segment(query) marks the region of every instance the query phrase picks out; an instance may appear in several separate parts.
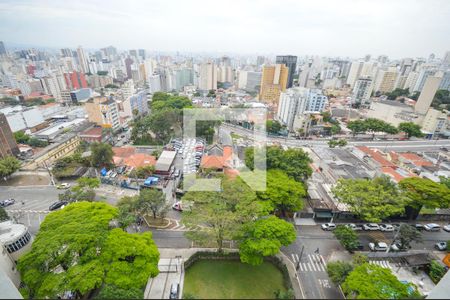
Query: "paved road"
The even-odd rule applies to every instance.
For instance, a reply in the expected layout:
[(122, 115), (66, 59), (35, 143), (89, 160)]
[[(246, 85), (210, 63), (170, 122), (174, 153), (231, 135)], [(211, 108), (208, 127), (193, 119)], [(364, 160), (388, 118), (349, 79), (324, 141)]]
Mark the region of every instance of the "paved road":
[[(400, 141), (378, 141), (366, 140), (362, 141), (358, 140), (349, 140), (349, 145), (362, 145), (370, 147), (389, 150), (402, 151), (414, 150), (415, 151), (423, 151), (438, 150), (439, 148), (444, 146), (448, 148), (450, 147), (450, 140), (422, 140)], [(278, 142), (287, 146), (296, 147), (309, 145), (313, 147), (318, 146), (327, 146), (328, 140), (321, 139), (321, 140), (316, 139), (312, 140), (299, 140), (292, 138), (287, 138), (271, 137), (267, 136), (266, 139), (271, 142)], [(253, 131), (245, 129), (239, 126), (234, 126), (227, 123), (222, 123), (220, 131), (233, 132), (247, 137), (252, 138), (254, 134)], [(257, 133), (258, 138), (264, 136), (261, 134)]]
[[(321, 299), (342, 299), (343, 297), (338, 288), (330, 280), (326, 271), (326, 264), (333, 251), (343, 251), (342, 247), (331, 232), (324, 232), (317, 226), (302, 226), (297, 228), (297, 238), (295, 242), (289, 246), (282, 249), (282, 250), (296, 266), (300, 282), (306, 298)], [(319, 249), (318, 253), (315, 251)]]

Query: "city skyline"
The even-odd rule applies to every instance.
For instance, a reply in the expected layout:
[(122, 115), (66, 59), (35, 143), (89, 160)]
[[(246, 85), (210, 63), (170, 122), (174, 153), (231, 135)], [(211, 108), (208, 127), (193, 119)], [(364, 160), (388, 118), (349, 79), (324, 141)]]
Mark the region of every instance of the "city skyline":
[(450, 34), (446, 21), (450, 16), (450, 8), (445, 1), (370, 1), (336, 1), (323, 0), (310, 3), (303, 1), (288, 1), (280, 5), (272, 2), (246, 1), (236, 3), (231, 7), (199, 0), (167, 5), (158, 1), (146, 2), (138, 1), (124, 2), (80, 2), (75, 4), (50, 1), (5, 1), (0, 4), (0, 16), (3, 20), (0, 35), (7, 45), (20, 44), (54, 48), (63, 47), (74, 48), (81, 44), (86, 48), (98, 48), (112, 44), (121, 49), (143, 48), (163, 52), (174, 51), (200, 53), (225, 53), (256, 54), (263, 53), (305, 55), (362, 57), (366, 54), (379, 55), (384, 54), (394, 58), (407, 57), (427, 57), (431, 52), (441, 58), (450, 47), (447, 38)]

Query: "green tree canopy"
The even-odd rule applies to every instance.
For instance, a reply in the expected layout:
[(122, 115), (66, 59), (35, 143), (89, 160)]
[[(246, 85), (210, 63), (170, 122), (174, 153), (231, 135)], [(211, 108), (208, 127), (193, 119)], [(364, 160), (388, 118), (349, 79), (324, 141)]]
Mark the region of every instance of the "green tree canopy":
[(111, 220), (117, 216), (117, 209), (105, 203), (78, 202), (68, 205), (64, 209), (50, 213), (45, 219), (33, 243), (31, 251), (19, 259), (18, 266), (29, 298), (52, 298), (63, 297), (65, 292), (71, 291), (79, 298), (87, 298), (93, 291), (102, 287), (104, 283), (112, 284), (121, 289), (143, 288), (149, 276), (155, 277), (158, 273), (157, 265), (159, 254), (149, 232), (142, 234), (129, 234), (119, 229), (110, 229), (109, 224)]
[(371, 180), (365, 179), (340, 179), (337, 184), (332, 190), (335, 197), (341, 202), (348, 205), (349, 210), (365, 221), (374, 222), (379, 222), (383, 219), (393, 215), (401, 214), (404, 210), (405, 200), (397, 186), (386, 176), (381, 176)]
[(446, 185), (437, 183), (429, 179), (417, 177), (404, 178), (399, 182), (399, 186), (404, 192), (407, 198), (407, 203), (408, 207), (407, 212), (410, 218), (416, 216), (422, 207), (431, 208), (448, 208), (450, 204), (450, 189)]
[(25, 134), (25, 132), (23, 131), (18, 131), (14, 133), (14, 137), (17, 143), (25, 144), (29, 141), (30, 137), (29, 135)]
[(350, 228), (343, 225), (339, 225), (333, 232), (338, 240), (339, 240), (346, 250), (352, 251), (356, 249), (359, 243), (359, 242), (358, 236), (355, 231)]
[(9, 220), (9, 217), (6, 211), (3, 207), (0, 207), (0, 222), (6, 221)]
[(296, 232), (293, 225), (274, 216), (268, 216), (249, 223), (244, 225), (242, 238), (240, 242), (239, 251), (241, 261), (253, 265), (260, 265), (263, 261), (264, 257), (277, 254), (280, 250), (280, 246), (287, 246), (293, 242), (296, 238)]
[(307, 195), (303, 184), (296, 181), (286, 175), (283, 171), (275, 169), (267, 171), (267, 182), (266, 191), (262, 192), (257, 192), (257, 196), (262, 202), (263, 207), (266, 208), (269, 213), (276, 212), (280, 213), (282, 216), (286, 216), (286, 212), (294, 212), (302, 209), (303, 205), (303, 198)]
[(412, 137), (422, 137), (423, 135), (421, 131), (421, 127), (418, 125), (412, 122), (403, 122), (399, 124), (398, 129), (399, 131), (404, 132), (407, 136), (408, 139)]
[(165, 93), (161, 92), (157, 92), (153, 94), (151, 105), (152, 110), (157, 111), (157, 110), (170, 109), (180, 109), (192, 107), (192, 102), (188, 97), (182, 96), (175, 96)]
[(154, 219), (159, 214), (165, 209), (165, 196), (162, 191), (155, 189), (142, 189), (135, 204), (136, 209), (142, 217), (148, 214), (152, 214)]
[(337, 261), (335, 262), (329, 262), (327, 265), (327, 272), (329, 276), (333, 283), (337, 285), (341, 285), (353, 269), (354, 268), (352, 264), (348, 262), (341, 261)]
[(12, 156), (6, 156), (5, 158), (1, 159), (0, 160), (0, 177), (7, 177), (14, 173), (15, 172), (20, 169), (21, 164), (19, 160)]
[(408, 290), (411, 287), (416, 288), (411, 284), (405, 284), (399, 281), (396, 276), (392, 274), (391, 270), (374, 264), (365, 263), (354, 268), (347, 277), (342, 285), (342, 288), (347, 297), (353, 299), (404, 299), (411, 296)]
[(268, 133), (273, 134), (278, 134), (282, 128), (282, 126), (278, 121), (274, 120), (267, 120), (266, 123), (266, 129)]
[(113, 151), (111, 145), (104, 143), (93, 143), (90, 148), (91, 152), (91, 163), (93, 166), (100, 167), (109, 167), (113, 165)]
[(221, 252), (224, 240), (231, 240), (237, 235), (243, 224), (256, 218), (262, 214), (261, 206), (257, 203), (255, 194), (239, 177), (234, 179), (226, 178), (222, 179), (222, 191), (217, 192), (209, 191), (188, 191), (181, 200), (184, 202), (191, 202), (193, 205), (190, 211), (184, 211), (182, 217), (182, 223), (192, 229), (186, 233), (187, 238), (200, 243), (207, 243), (214, 240)]
[(422, 241), (422, 234), (415, 228), (407, 224), (401, 224), (398, 232), (397, 239), (399, 242), (401, 250), (402, 249), (409, 249), (410, 245), (411, 242), (415, 242), (418, 243)]
[(382, 120), (374, 118), (368, 118), (363, 120), (357, 120), (348, 122), (347, 128), (351, 130), (354, 136), (361, 133), (371, 133), (373, 138), (374, 138), (376, 132), (382, 132), (390, 134), (394, 134), (398, 133), (398, 129), (394, 126)]
[[(281, 147), (275, 146), (266, 147), (266, 166), (268, 170), (273, 169), (279, 169), (285, 172), (290, 177), (298, 181), (303, 181), (312, 175), (312, 171), (310, 164), (312, 161), (306, 152), (301, 149), (296, 149), (292, 148), (284, 151)], [(254, 169), (254, 147), (248, 147), (245, 152), (245, 163), (248, 168), (252, 170)], [(258, 157), (256, 167), (258, 169), (264, 169), (264, 165), (257, 164), (262, 160), (260, 159), (262, 152), (257, 148), (255, 152)]]

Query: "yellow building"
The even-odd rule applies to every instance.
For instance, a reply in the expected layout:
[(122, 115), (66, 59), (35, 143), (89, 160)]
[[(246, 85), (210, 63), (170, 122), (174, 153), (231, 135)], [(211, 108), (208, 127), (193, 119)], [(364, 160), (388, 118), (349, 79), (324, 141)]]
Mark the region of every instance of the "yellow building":
[(264, 66), (261, 79), (261, 84), (259, 98), (262, 102), (269, 104), (272, 108), (277, 107), (280, 97), (280, 93), (286, 90), (287, 83), (288, 79), (288, 73), (289, 69), (283, 64), (277, 64), (272, 66)]
[(119, 129), (120, 125), (118, 108), (118, 104), (112, 99), (105, 97), (95, 97), (95, 98), (88, 100), (84, 105), (86, 111), (88, 115), (88, 120), (101, 126), (109, 128), (113, 128), (113, 130)]

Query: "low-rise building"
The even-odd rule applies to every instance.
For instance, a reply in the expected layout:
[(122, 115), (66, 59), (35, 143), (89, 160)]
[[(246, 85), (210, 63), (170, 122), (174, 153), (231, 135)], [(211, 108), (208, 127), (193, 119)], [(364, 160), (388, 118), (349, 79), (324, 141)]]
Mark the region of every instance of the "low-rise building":
[(116, 102), (112, 98), (102, 97), (97, 97), (89, 99), (84, 105), (88, 116), (89, 121), (95, 123), (100, 126), (107, 128), (112, 128), (114, 131), (120, 129), (120, 122), (119, 117), (118, 106)]
[(156, 163), (155, 168), (155, 173), (161, 175), (166, 175), (164, 176), (170, 175), (171, 169), (173, 165), (177, 152), (175, 151), (163, 151), (159, 157)]

